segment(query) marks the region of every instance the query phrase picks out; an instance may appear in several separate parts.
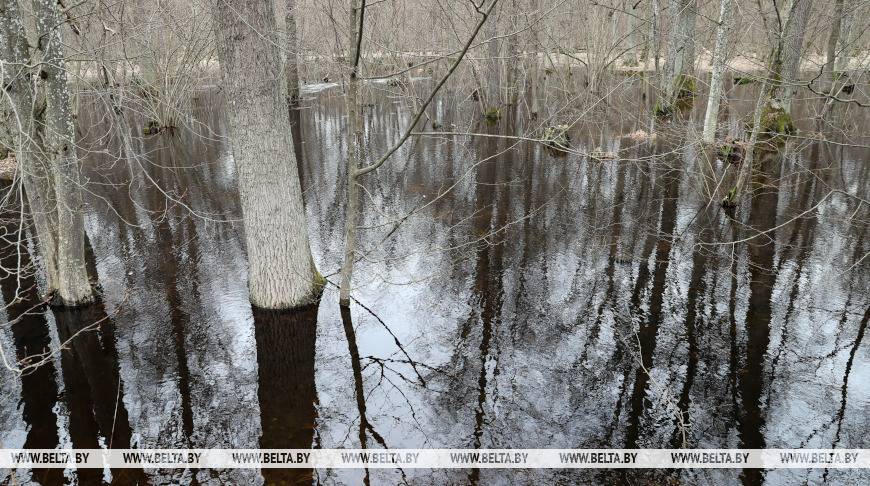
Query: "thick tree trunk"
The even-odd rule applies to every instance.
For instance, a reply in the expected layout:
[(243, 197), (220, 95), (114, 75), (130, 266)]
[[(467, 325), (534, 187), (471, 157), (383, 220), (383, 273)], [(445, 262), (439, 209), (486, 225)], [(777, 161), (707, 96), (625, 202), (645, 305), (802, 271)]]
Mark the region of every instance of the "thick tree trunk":
[(17, 0), (0, 1), (0, 48), (3, 64), (3, 84), (6, 88), (9, 119), (15, 123), (14, 135), (17, 158), (22, 168), (22, 178), (42, 255), (42, 261), (46, 277), (46, 292), (56, 298), (56, 302), (70, 307), (92, 302), (92, 295), (84, 263), (84, 230), (79, 170), (73, 137), (74, 131), (56, 3), (45, 0), (33, 0), (33, 10), (39, 40), (36, 47), (40, 57), (36, 71), (41, 90), (38, 103), (31, 83), (33, 73), (30, 68), (30, 52)]
[(49, 292), (57, 288), (57, 255), (54, 231), (57, 226), (53, 184), (49, 168), (39, 156), (39, 151), (35, 142), (34, 101), (30, 70), (26, 67), (29, 63), (29, 48), (17, 0), (3, 0), (0, 4), (0, 32), (3, 84), (7, 96), (3, 103), (5, 114), (4, 118), (10, 125), (17, 160), (21, 167), (22, 180), (37, 234), (46, 278), (46, 287)]
[(43, 150), (54, 176), (57, 218), (57, 243), (58, 293), (63, 305), (72, 306), (90, 303), (93, 299), (86, 272), (84, 254), (84, 230), (83, 205), (78, 161), (74, 138), (74, 128), (61, 34), (61, 20), (58, 14), (57, 2), (53, 0), (33, 0), (32, 4), (38, 38), (37, 49), (41, 57), (37, 77), (42, 80), (45, 98)]
[(697, 0), (671, 0), (671, 7), (672, 28), (666, 58), (668, 74), (665, 87), (666, 99), (669, 105), (687, 91), (694, 91), (695, 87), (691, 81), (694, 65), (694, 43), (697, 3)]
[(775, 66), (774, 79), (780, 81), (774, 87), (772, 98), (780, 101), (786, 113), (790, 113), (795, 86), (798, 76), (804, 36), (808, 17), (813, 0), (794, 0), (791, 4), (779, 44), (779, 55)]
[(299, 92), (300, 87), (298, 65), (298, 46), (296, 16), (297, 7), (296, 9), (297, 0), (286, 0), (285, 25), (286, 32), (285, 59), (285, 78), (288, 104), (292, 105), (296, 103), (300, 97)]
[(249, 286), (251, 303), (258, 307), (274, 309), (295, 307), (307, 303), (322, 286), (323, 280), (315, 268), (311, 253), (300, 184), (281, 79), (281, 64), (273, 5), (270, 0), (254, 0), (243, 2), (218, 0), (215, 11), (215, 28), (220, 65), (243, 216), (249, 265)]
[(731, 22), (732, 18), (731, 11), (732, 0), (722, 0), (716, 44), (713, 59), (713, 68), (710, 91), (703, 130), (703, 141), (707, 143), (713, 143), (716, 132), (726, 64), (731, 31)]

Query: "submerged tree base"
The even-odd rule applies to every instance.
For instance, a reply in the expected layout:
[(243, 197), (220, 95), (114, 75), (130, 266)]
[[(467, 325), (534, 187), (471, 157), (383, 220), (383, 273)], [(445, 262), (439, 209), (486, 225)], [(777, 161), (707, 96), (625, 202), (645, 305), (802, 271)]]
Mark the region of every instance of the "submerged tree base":
[(86, 299), (81, 302), (75, 303), (65, 303), (61, 296), (59, 291), (55, 290), (42, 297), (43, 302), (49, 307), (53, 309), (80, 309), (89, 307), (97, 303), (103, 294), (103, 286), (98, 282), (94, 281), (90, 281), (91, 294), (90, 298)]
[(569, 145), (570, 141), (570, 137), (567, 131), (569, 127), (568, 125), (555, 125), (545, 129), (542, 139), (546, 142), (547, 148), (554, 152), (567, 153), (566, 149)]
[(485, 115), (486, 119), (492, 121), (496, 121), (502, 119), (502, 113), (501, 109), (492, 106), (487, 109)]
[(672, 95), (672, 100), (668, 101), (664, 99), (659, 100), (654, 109), (654, 115), (661, 117), (667, 117), (672, 115), (676, 111), (680, 111), (693, 108), (694, 100), (698, 93), (696, 81), (693, 77), (682, 74), (674, 84)]
[(733, 163), (738, 164), (743, 160), (745, 153), (744, 143), (736, 140), (734, 140), (728, 137), (725, 142), (717, 147), (716, 153), (719, 158)]
[[(759, 130), (759, 139), (769, 142), (784, 135), (792, 135), (797, 131), (791, 115), (782, 105), (779, 101), (774, 100), (765, 104), (762, 109), (761, 120)], [(751, 130), (754, 128), (752, 122), (747, 124), (747, 129)]]

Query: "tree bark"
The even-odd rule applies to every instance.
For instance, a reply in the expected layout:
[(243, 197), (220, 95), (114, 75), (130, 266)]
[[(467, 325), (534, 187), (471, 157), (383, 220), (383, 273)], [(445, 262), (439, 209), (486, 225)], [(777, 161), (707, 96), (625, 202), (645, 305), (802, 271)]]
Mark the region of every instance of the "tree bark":
[(3, 102), (7, 123), (15, 126), (9, 131), (13, 134), (16, 157), (21, 169), (22, 181), (34, 223), (41, 252), (42, 263), (46, 278), (46, 291), (50, 292), (58, 287), (57, 276), (57, 252), (54, 232), (57, 225), (53, 184), (49, 168), (41, 158), (35, 142), (36, 128), (34, 121), (34, 96), (30, 70), (25, 67), (29, 64), (29, 47), (17, 0), (1, 0), (0, 5), (0, 39), (2, 50), (2, 73), (6, 96)]
[(22, 179), (36, 231), (46, 278), (46, 294), (54, 297), (54, 302), (72, 307), (89, 303), (93, 300), (84, 262), (84, 228), (79, 170), (74, 141), (74, 130), (60, 30), (60, 21), (55, 3), (47, 0), (34, 0), (32, 5), (38, 37), (36, 44), (38, 59), (36, 77), (40, 92), (37, 98), (32, 82), (31, 55), (17, 0), (5, 0), (0, 3), (0, 34), (3, 82), (8, 96), (3, 102), (9, 111), (8, 119), (15, 124), (14, 134), (17, 158), (22, 169)]
[(844, 7), (844, 0), (836, 0), (834, 4), (834, 9), (831, 30), (826, 48), (826, 62), (823, 69), (824, 76), (823, 79), (826, 85), (826, 89), (832, 89), (834, 82), (834, 67), (836, 56), (836, 49), (840, 36), (842, 28), (842, 22)]
[(713, 59), (713, 69), (703, 132), (703, 141), (707, 143), (713, 143), (716, 132), (726, 64), (731, 31), (731, 22), (732, 18), (731, 11), (732, 0), (722, 0), (717, 33), (717, 39)]
[(38, 38), (37, 51), (41, 58), (37, 78), (42, 80), (45, 99), (43, 150), (54, 176), (57, 218), (57, 246), (58, 292), (63, 305), (74, 306), (90, 303), (93, 299), (86, 272), (84, 254), (84, 231), (83, 205), (78, 161), (74, 138), (74, 128), (61, 34), (61, 25), (56, 0), (33, 0), (32, 4)]
[(842, 14), (841, 25), (839, 33), (841, 48), (834, 62), (834, 71), (841, 73), (845, 71), (848, 66), (849, 56), (849, 50), (853, 48), (853, 38), (855, 31), (855, 3), (850, 2), (848, 6), (844, 5), (844, 9)]
[(672, 27), (666, 60), (667, 76), (665, 89), (667, 104), (672, 105), (680, 95), (681, 91), (687, 88), (694, 90), (694, 86), (686, 84), (693, 73), (694, 63), (694, 43), (697, 3), (697, 0), (671, 0), (671, 9)]
[(288, 102), (292, 107), (300, 98), (299, 91), (300, 87), (298, 65), (298, 49), (297, 26), (296, 22), (297, 0), (286, 0), (285, 25), (286, 32), (285, 57), (285, 74), (287, 97)]
[(500, 43), (498, 26), (500, 14), (499, 16), (500, 7), (496, 7), (496, 12), (494, 12), (491, 20), (487, 28), (487, 35), (488, 39), (487, 44), (486, 75), (486, 89), (484, 94), (486, 102), (486, 109), (501, 107), (501, 97), (500, 93), (501, 85), (500, 52)]
[(812, 0), (794, 0), (791, 4), (781, 36), (778, 48), (779, 54), (776, 58), (774, 68), (774, 79), (780, 82), (773, 85), (773, 94), (772, 98), (780, 101), (785, 112), (790, 114), (795, 82), (797, 80), (808, 15), (810, 11)]
[(358, 120), (358, 71), (360, 52), (360, 45), (364, 16), (364, 5), (361, 9), (357, 0), (351, 0), (349, 24), (350, 28), (348, 40), (350, 48), (350, 71), (348, 82), (346, 104), (348, 115), (347, 139), (348, 145), (347, 173), (348, 183), (347, 218), (345, 233), (345, 243), (344, 260), (341, 275), (339, 303), (342, 306), (349, 306), (353, 270), (356, 251), (356, 241), (359, 199), (358, 192), (358, 144), (357, 130)]
[(309, 302), (324, 284), (315, 267), (311, 253), (300, 184), (281, 79), (281, 63), (273, 3), (269, 0), (255, 0), (240, 2), (218, 0), (215, 10), (215, 28), (219, 61), (238, 182), (246, 238), (249, 267), (249, 285), (251, 304), (261, 308), (275, 309), (295, 307)]
[(540, 17), (538, 9), (538, 0), (530, 0), (531, 20), (532, 24), (530, 28), (532, 62), (531, 67), (531, 114), (532, 118), (537, 118), (539, 111), (538, 87), (540, 72), (539, 53), (538, 24)]

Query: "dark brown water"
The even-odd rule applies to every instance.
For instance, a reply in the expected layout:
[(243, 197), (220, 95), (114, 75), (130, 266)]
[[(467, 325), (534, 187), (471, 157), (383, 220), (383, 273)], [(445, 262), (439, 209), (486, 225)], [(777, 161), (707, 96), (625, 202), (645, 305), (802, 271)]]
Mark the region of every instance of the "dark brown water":
[[(795, 140), (784, 153), (766, 155), (749, 197), (733, 213), (706, 205), (686, 122), (665, 122), (669, 136), (638, 142), (622, 135), (650, 127), (644, 100), (625, 96), (585, 114), (581, 105), (551, 102), (548, 116), (581, 117), (572, 137), (575, 150), (619, 152), (619, 160), (599, 160), (574, 154), (556, 158), (539, 145), (501, 136), (536, 135), (536, 126), (510, 111), (495, 128), (468, 116), (459, 97), (445, 96), (430, 116), (455, 129), (493, 136), (428, 136), (409, 144), (366, 182), (363, 219), (360, 246), (368, 255), (357, 267), (354, 306), (340, 311), (335, 287), (328, 287), (320, 304), (293, 313), (252, 310), (247, 298), (245, 251), (230, 148), (220, 139), (227, 131), (214, 97), (201, 97), (192, 129), (135, 141), (123, 158), (118, 139), (100, 137), (107, 130), (98, 117), (79, 116), (87, 146), (88, 229), (94, 269), (105, 291), (102, 305), (76, 312), (34, 310), (0, 329), (0, 345), (20, 358), (54, 348), (97, 321), (46, 364), (18, 380), (0, 371), (0, 441), (3, 447), (318, 448), (673, 448), (683, 446), (705, 448), (870, 448), (870, 347), (863, 341), (870, 314), (868, 207), (831, 189), (867, 198), (870, 150), (845, 143), (848, 135), (813, 123), (813, 102), (801, 104), (803, 134), (822, 130), (828, 141)], [(861, 484), (870, 481), (867, 471), (830, 469), (622, 471), (544, 470), (275, 470), (15, 471), (19, 482), (145, 484), (402, 484), (732, 484)], [(345, 127), (338, 88), (316, 93), (294, 116), (312, 246), (319, 269), (335, 283), (342, 255)], [(409, 119), (410, 108), (389, 96), (365, 110), (364, 144), (369, 155), (381, 153)], [(23, 315), (37, 298), (36, 279), (3, 275), (2, 288), (7, 316)], [(736, 128), (753, 100), (749, 92), (725, 114)], [(16, 268), (28, 254), (4, 244), (3, 268)], [(17, 213), (3, 213), (3, 238), (18, 241)], [(839, 125), (870, 126), (859, 112), (839, 111)], [(420, 208), (397, 229), (392, 221)], [(13, 303), (19, 282), (27, 299)]]

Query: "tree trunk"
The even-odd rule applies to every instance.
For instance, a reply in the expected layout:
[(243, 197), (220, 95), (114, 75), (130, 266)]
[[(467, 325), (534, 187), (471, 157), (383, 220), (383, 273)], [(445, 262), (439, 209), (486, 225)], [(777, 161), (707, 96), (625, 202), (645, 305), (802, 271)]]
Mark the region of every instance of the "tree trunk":
[(45, 99), (43, 150), (54, 176), (57, 218), (57, 245), (58, 293), (63, 304), (67, 306), (75, 306), (91, 302), (93, 298), (86, 272), (84, 254), (84, 230), (83, 205), (78, 161), (74, 138), (74, 128), (61, 34), (61, 25), (56, 0), (33, 0), (32, 4), (38, 38), (37, 49), (41, 57), (37, 78), (42, 79)]
[(3, 84), (8, 95), (6, 106), (10, 111), (10, 117), (17, 125), (14, 134), (17, 158), (22, 169), (22, 178), (42, 255), (42, 261), (46, 277), (46, 294), (54, 297), (54, 302), (68, 306), (82, 305), (93, 301), (84, 261), (84, 230), (79, 170), (73, 137), (74, 131), (56, 3), (45, 0), (33, 0), (33, 7), (39, 39), (37, 49), (40, 56), (36, 78), (41, 91), (39, 98), (34, 95), (29, 47), (17, 0), (5, 0), (0, 3), (0, 34), (2, 38)]
[(671, 0), (671, 11), (672, 26), (666, 59), (667, 77), (664, 89), (666, 102), (666, 106), (671, 106), (679, 98), (686, 96), (690, 92), (694, 93), (695, 85), (691, 77), (693, 73), (694, 63), (694, 43), (697, 3), (697, 0)]
[(834, 72), (834, 67), (836, 56), (836, 49), (841, 33), (842, 20), (844, 8), (844, 0), (835, 0), (833, 16), (831, 27), (831, 31), (826, 48), (826, 62), (823, 68), (823, 80), (827, 90), (831, 90), (834, 84), (835, 79)]
[(254, 306), (275, 309), (295, 307), (309, 302), (324, 284), (315, 267), (311, 253), (296, 159), (294, 154), (285, 99), (281, 83), (281, 65), (273, 3), (269, 0), (254, 0), (243, 2), (218, 1), (215, 10), (215, 31), (232, 145), (238, 181), (248, 254), (250, 299)]
[(358, 214), (358, 177), (357, 172), (358, 166), (357, 139), (358, 109), (358, 62), (360, 54), (359, 50), (363, 23), (363, 11), (360, 10), (358, 0), (351, 0), (349, 37), (348, 37), (350, 57), (348, 61), (350, 65), (346, 103), (348, 115), (347, 137), (348, 151), (348, 166), (347, 170), (348, 186), (347, 215), (345, 235), (345, 243), (344, 260), (341, 275), (339, 303), (342, 306), (349, 306), (353, 270), (355, 254)]
[(486, 102), (486, 109), (495, 108), (499, 108), (501, 104), (500, 99), (501, 76), (500, 61), (500, 43), (498, 26), (499, 24), (499, 18), (498, 11), (501, 10), (498, 6), (487, 28), (488, 39), (487, 43), (486, 76), (486, 89), (484, 94)]
[(532, 24), (530, 28), (530, 34), (531, 40), (530, 44), (532, 57), (531, 72), (531, 118), (537, 118), (539, 111), (539, 96), (538, 91), (540, 71), (539, 55), (538, 24), (540, 17), (538, 10), (538, 0), (530, 0), (531, 20)]
[(46, 290), (50, 292), (58, 287), (57, 276), (57, 254), (54, 230), (57, 226), (53, 184), (49, 168), (39, 156), (39, 150), (35, 143), (34, 100), (30, 71), (26, 67), (29, 63), (29, 54), (28, 43), (21, 17), (17, 0), (1, 0), (0, 5), (0, 44), (3, 66), (2, 72), (3, 78), (2, 82), (7, 96), (3, 103), (4, 109), (8, 114), (4, 117), (10, 124), (14, 123), (18, 126), (10, 130), (13, 136), (16, 158), (21, 168), (22, 180), (35, 226), (41, 252), (41, 256), (46, 278)]
[(722, 0), (717, 37), (713, 60), (713, 68), (710, 91), (704, 125), (703, 134), (703, 141), (707, 143), (713, 143), (716, 132), (725, 71), (731, 30), (731, 10), (732, 0)]
[(848, 67), (849, 55), (849, 51), (854, 48), (853, 44), (853, 36), (855, 32), (855, 4), (850, 2), (848, 7), (844, 6), (839, 34), (840, 40), (839, 42), (841, 47), (834, 62), (834, 72), (844, 73)]
[(813, 0), (794, 0), (788, 13), (779, 44), (779, 54), (773, 77), (780, 82), (774, 85), (772, 98), (780, 101), (785, 112), (790, 114), (792, 100), (796, 82), (799, 72), (799, 67), (807, 21), (811, 6)]
[(287, 96), (288, 104), (293, 105), (300, 99), (299, 92), (300, 87), (298, 65), (298, 45), (296, 21), (297, 0), (286, 0), (285, 26), (286, 32), (286, 46), (285, 75)]

